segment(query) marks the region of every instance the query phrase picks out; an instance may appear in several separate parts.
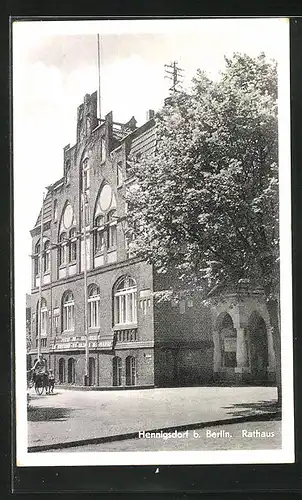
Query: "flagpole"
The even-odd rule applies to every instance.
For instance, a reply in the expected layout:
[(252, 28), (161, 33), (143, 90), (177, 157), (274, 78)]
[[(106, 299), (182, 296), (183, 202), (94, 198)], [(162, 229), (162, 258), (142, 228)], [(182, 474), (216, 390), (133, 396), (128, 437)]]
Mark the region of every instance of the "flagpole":
[(39, 286), (38, 319), (38, 344), (37, 349), (38, 359), (41, 353), (41, 311), (42, 289), (42, 275), (43, 253), (43, 226), (44, 220), (43, 222), (44, 216), (44, 191), (43, 193), (42, 202), (41, 217), (41, 221), (40, 242), (40, 248), (39, 263), (40, 267), (39, 280)]
[(97, 38), (97, 55), (98, 73), (98, 95), (99, 113), (99, 118), (101, 121), (101, 85), (100, 66), (101, 62), (100, 61), (100, 54), (101, 50), (100, 37), (98, 33)]
[(87, 305), (88, 307), (87, 301), (88, 297), (87, 296), (87, 250), (86, 231), (85, 208), (85, 195), (86, 194), (82, 193), (82, 214), (83, 228), (84, 250), (84, 308), (84, 331), (86, 340), (85, 349), (85, 366), (84, 385), (87, 386), (89, 385), (89, 345), (88, 324), (88, 316)]

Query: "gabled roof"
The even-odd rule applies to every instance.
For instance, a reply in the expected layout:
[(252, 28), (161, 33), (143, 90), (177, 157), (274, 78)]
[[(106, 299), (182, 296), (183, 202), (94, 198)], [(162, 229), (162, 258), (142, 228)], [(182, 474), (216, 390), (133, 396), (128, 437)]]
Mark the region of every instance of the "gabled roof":
[[(45, 223), (51, 219), (52, 215), (52, 196), (50, 192), (51, 191), (48, 191), (44, 200), (44, 204), (43, 202), (44, 208), (43, 219), (43, 223)], [(41, 209), (39, 215), (36, 222), (35, 227), (40, 225), (41, 224), (41, 220), (42, 208)]]

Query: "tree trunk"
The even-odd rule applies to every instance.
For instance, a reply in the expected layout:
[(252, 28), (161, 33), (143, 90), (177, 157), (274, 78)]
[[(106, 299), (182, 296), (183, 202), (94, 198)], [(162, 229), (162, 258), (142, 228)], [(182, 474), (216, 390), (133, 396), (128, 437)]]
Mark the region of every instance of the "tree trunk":
[(274, 352), (275, 352), (276, 368), (276, 382), (278, 394), (278, 403), (281, 407), (282, 397), (282, 392), (281, 369), (281, 336), (279, 318), (279, 307), (277, 299), (267, 298), (267, 307), (270, 319), (270, 322), (272, 327)]

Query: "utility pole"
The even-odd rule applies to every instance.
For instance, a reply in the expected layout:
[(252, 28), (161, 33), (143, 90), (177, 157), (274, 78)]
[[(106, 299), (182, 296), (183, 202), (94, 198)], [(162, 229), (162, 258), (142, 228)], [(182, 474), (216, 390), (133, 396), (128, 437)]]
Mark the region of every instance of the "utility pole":
[(38, 306), (38, 340), (37, 351), (38, 359), (42, 351), (41, 350), (41, 311), (42, 289), (42, 275), (43, 253), (43, 236), (44, 202), (44, 192), (43, 195), (42, 199), (41, 220), (40, 241), (39, 268), (40, 266), (39, 281), (39, 296), (38, 301), (39, 299)]
[(174, 95), (176, 91), (178, 91), (177, 87), (181, 82), (183, 78), (183, 74), (184, 70), (177, 66), (179, 62), (175, 61), (172, 64), (172, 62), (168, 65), (166, 64), (164, 65), (166, 69), (165, 70), (166, 75), (165, 78), (172, 80), (172, 85), (169, 89)]
[(84, 331), (86, 340), (85, 347), (85, 366), (84, 385), (87, 386), (89, 385), (89, 344), (88, 321), (88, 307), (87, 298), (88, 300), (87, 293), (87, 247), (86, 224), (85, 210), (86, 202), (86, 198), (87, 196), (84, 190), (85, 189), (84, 184), (84, 173), (83, 175), (83, 180), (82, 184), (83, 188), (82, 197), (82, 216), (83, 232), (84, 254), (84, 315)]
[(100, 70), (101, 58), (101, 46), (100, 37), (98, 33), (97, 38), (97, 55), (98, 75), (98, 94), (99, 114), (99, 118), (101, 121), (101, 74)]

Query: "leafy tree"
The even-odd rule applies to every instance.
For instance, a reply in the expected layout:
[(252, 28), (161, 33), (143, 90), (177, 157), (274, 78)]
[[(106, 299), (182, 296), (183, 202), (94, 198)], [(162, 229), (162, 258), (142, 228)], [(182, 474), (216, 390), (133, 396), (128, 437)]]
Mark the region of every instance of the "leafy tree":
[(193, 81), (190, 92), (175, 94), (156, 116), (157, 145), (154, 154), (130, 161), (130, 170), (135, 180), (128, 192), (129, 212), (129, 228), (136, 254), (151, 263), (159, 273), (168, 273), (171, 268), (178, 276), (178, 287), (202, 292), (205, 300), (217, 298), (222, 301), (225, 290), (244, 284), (250, 288), (259, 287), (263, 289), (272, 326), (276, 357), (279, 394), (281, 399), (280, 366), (280, 337), (278, 305), (279, 289), (278, 152), (277, 101), (277, 69), (275, 61), (268, 61), (263, 53), (255, 59), (247, 55), (235, 54), (232, 59), (226, 59), (226, 67), (217, 81), (210, 80), (200, 69)]

